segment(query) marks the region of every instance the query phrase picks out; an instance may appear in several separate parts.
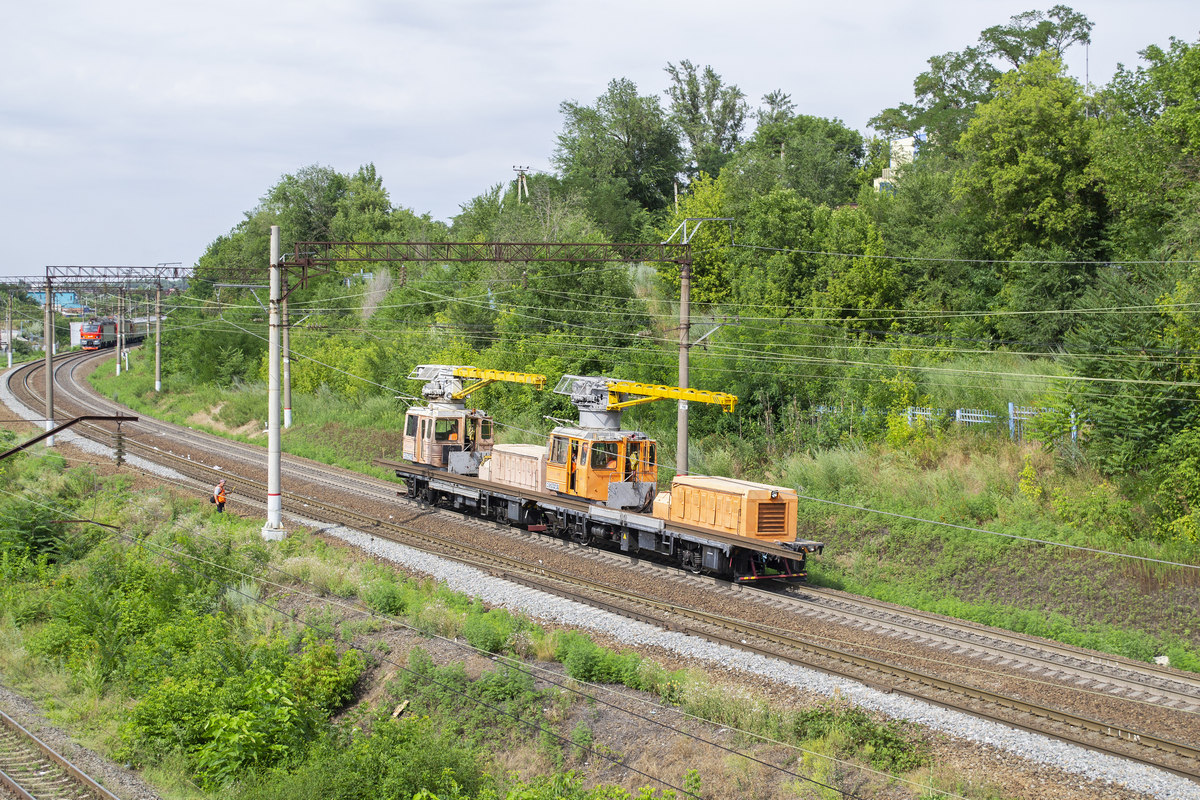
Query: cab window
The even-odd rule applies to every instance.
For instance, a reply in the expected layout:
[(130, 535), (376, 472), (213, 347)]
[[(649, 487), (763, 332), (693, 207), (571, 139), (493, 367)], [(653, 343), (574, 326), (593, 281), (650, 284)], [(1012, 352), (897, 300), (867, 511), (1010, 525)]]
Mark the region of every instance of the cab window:
[(551, 445), (549, 460), (552, 463), (566, 463), (568, 459), (569, 447), (568, 439), (561, 437), (553, 437)]
[(479, 425), (479, 437), (483, 440), (491, 440), (493, 436), (493, 422), (490, 418), (480, 420)]
[(616, 469), (619, 462), (619, 442), (597, 442), (592, 445), (591, 467), (594, 469)]
[(405, 434), (408, 436), (416, 436), (417, 433), (418, 417), (414, 414), (407, 416)]
[(435, 423), (435, 441), (457, 441), (458, 438), (457, 433), (457, 420), (453, 419), (437, 419)]

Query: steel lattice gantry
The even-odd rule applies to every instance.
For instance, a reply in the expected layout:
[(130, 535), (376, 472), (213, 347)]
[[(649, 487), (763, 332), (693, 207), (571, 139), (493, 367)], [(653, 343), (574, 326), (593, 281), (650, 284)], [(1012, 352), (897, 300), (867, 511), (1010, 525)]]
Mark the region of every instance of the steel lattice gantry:
[[(690, 271), (692, 260), (688, 222), (696, 223), (691, 232), (706, 221), (731, 221), (723, 218), (695, 218), (684, 221), (677, 231), (683, 230), (682, 242), (615, 244), (603, 243), (457, 242), (296, 242), (292, 256), (281, 266), (284, 270), (300, 272), (296, 286), (306, 286), (310, 269), (319, 268), (322, 273), (338, 262), (389, 262), (401, 264), (401, 282), (406, 279), (405, 262), (566, 262), (585, 263), (608, 262), (665, 262), (678, 264), (680, 268), (680, 325), (679, 386), (686, 389), (688, 385), (688, 350), (690, 346)], [(688, 399), (679, 399), (676, 465), (678, 474), (687, 474)], [(289, 288), (281, 297), (286, 298)]]
[(284, 266), (289, 271), (299, 271), (298, 286), (306, 285), (310, 268), (326, 268), (340, 262), (386, 262), (403, 264), (410, 262), (560, 262), (604, 263), (666, 262), (678, 264), (686, 271), (692, 261), (690, 244), (654, 243), (626, 244), (576, 243), (465, 242), (326, 242), (297, 242)]

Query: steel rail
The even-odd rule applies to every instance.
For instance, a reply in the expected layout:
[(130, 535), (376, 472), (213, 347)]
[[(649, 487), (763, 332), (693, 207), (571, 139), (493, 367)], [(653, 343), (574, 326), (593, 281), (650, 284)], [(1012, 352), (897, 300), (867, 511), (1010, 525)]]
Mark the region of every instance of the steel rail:
[[(436, 550), (439, 555), (511, 579), (524, 575), (522, 583), (539, 578), (575, 587), (622, 602), (649, 607), (670, 618), (683, 617), (710, 628), (731, 630), (736, 636), (720, 636), (710, 632), (693, 631), (657, 617), (641, 616), (634, 610), (610, 606), (614, 612), (672, 630), (696, 634), (728, 646), (859, 680), (838, 670), (749, 643), (744, 637), (838, 662), (882, 676), (889, 676), (985, 703), (1013, 712), (1062, 724), (1130, 744), (1189, 759), (1197, 765), (1192, 770), (1180, 769), (1142, 758), (1144, 762), (1200, 782), (1200, 748), (1076, 714), (1031, 703), (894, 664), (790, 636), (773, 629), (719, 615), (646, 598), (612, 587), (552, 570), (544, 565), (534, 566), (506, 556), (461, 543), (453, 543), (393, 521), (382, 520), (363, 513), (284, 490), (284, 508), (287, 512), (336, 524), (354, 523), (362, 527), (364, 533), (411, 546), (414, 539), (423, 551)], [(888, 686), (892, 691), (1042, 735), (1050, 735), (1099, 752), (1123, 758), (1138, 758), (1127, 750), (1111, 748), (1077, 737), (1047, 732), (1034, 724), (958, 706), (914, 691)], [(185, 458), (147, 449), (174, 462), (177, 469), (192, 469), (201, 466)], [(249, 487), (265, 491), (265, 483), (243, 480)], [(596, 606), (595, 599), (577, 595), (573, 599)], [(565, 592), (545, 584), (536, 587), (561, 595)]]
[[(1033, 732), (1051, 736), (1118, 757), (1134, 758), (1195, 780), (1200, 779), (1200, 749), (1187, 744), (1147, 734), (1123, 727), (1027, 702), (834, 648), (800, 640), (764, 627), (625, 593), (618, 589), (555, 572), (543, 566), (535, 567), (513, 559), (464, 544), (450, 544), (436, 536), (293, 492), (284, 492), (285, 507), (290, 513), (336, 524), (356, 522), (368, 533), (406, 545), (417, 540), (425, 550), (431, 549), (456, 561), (512, 577), (522, 575), (565, 583), (619, 600), (649, 607), (673, 617), (686, 617), (699, 624), (734, 631), (738, 636), (719, 638), (729, 646), (799, 663), (835, 674), (845, 674), (739, 640), (744, 636), (870, 671), (991, 704), (1010, 711), (1064, 724), (1079, 730), (1191, 760), (1199, 765), (1191, 770), (1179, 769), (1069, 735), (1050, 733), (1033, 725), (962, 708), (966, 713), (986, 717)], [(165, 460), (182, 473), (195, 477), (198, 472), (207, 480), (212, 470), (203, 464), (133, 441), (128, 447), (141, 451), (152, 460)], [(915, 692), (897, 689), (902, 693), (950, 708), (955, 705)], [(248, 487), (265, 491), (265, 483), (245, 478), (237, 479)], [(679, 630), (679, 625), (654, 618), (653, 624)], [(618, 613), (636, 617), (636, 613), (626, 609)]]
[[(27, 749), (38, 753), (64, 773), (75, 783), (101, 800), (120, 800), (117, 796), (105, 788), (77, 767), (71, 761), (51, 747), (4, 712), (0, 710), (0, 725), (14, 734), (20, 741), (25, 743)], [(32, 796), (24, 790), (14, 778), (6, 775), (2, 781), (19, 796), (28, 797)]]

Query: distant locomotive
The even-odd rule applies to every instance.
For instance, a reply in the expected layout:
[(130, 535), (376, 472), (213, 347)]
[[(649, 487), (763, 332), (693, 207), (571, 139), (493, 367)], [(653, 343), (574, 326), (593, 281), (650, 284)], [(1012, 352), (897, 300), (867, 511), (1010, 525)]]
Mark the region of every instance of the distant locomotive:
[[(82, 350), (96, 350), (116, 346), (118, 337), (118, 325), (117, 320), (110, 318), (94, 318), (83, 323), (79, 334)], [(127, 320), (123, 320), (125, 340), (127, 345), (136, 344), (142, 342), (147, 334), (148, 328), (147, 321), (143, 319)]]
[(806, 554), (822, 551), (822, 542), (796, 540), (797, 494), (793, 489), (719, 477), (678, 475), (667, 492), (657, 492), (656, 442), (639, 432), (620, 429), (623, 408), (663, 398), (715, 403), (732, 412), (737, 397), (723, 393), (628, 382), (604, 377), (563, 376), (554, 391), (569, 396), (580, 412), (579, 425), (555, 427), (546, 445), (495, 445), (491, 417), (478, 409), (465, 409), (466, 395), (495, 380), (544, 386), (545, 376), (423, 364), (408, 377), (426, 382), (423, 394), (431, 405), (408, 409), (402, 455), (411, 463), (377, 460), (404, 480), (410, 498), (533, 530), (544, 530), (573, 541), (673, 563), (685, 569), (738, 582), (769, 580), (797, 581), (806, 578)]

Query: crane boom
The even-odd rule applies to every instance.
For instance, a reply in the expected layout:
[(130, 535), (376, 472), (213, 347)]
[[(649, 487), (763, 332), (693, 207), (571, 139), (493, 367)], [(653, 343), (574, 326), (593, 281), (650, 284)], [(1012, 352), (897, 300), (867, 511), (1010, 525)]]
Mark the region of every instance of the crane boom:
[(580, 411), (601, 412), (620, 411), (628, 407), (661, 399), (674, 399), (716, 404), (721, 406), (725, 412), (732, 412), (738, 400), (737, 396), (727, 393), (626, 381), (603, 377), (591, 377), (564, 375), (554, 389), (556, 393), (568, 396)]
[[(544, 375), (480, 368), (469, 366), (437, 365), (417, 365), (407, 378), (411, 380), (421, 380), (427, 382), (421, 393), (429, 400), (454, 401), (461, 401), (476, 390), (495, 382), (507, 382), (531, 385), (540, 390), (545, 388), (547, 379)], [(464, 385), (463, 380), (475, 380), (475, 383)]]

